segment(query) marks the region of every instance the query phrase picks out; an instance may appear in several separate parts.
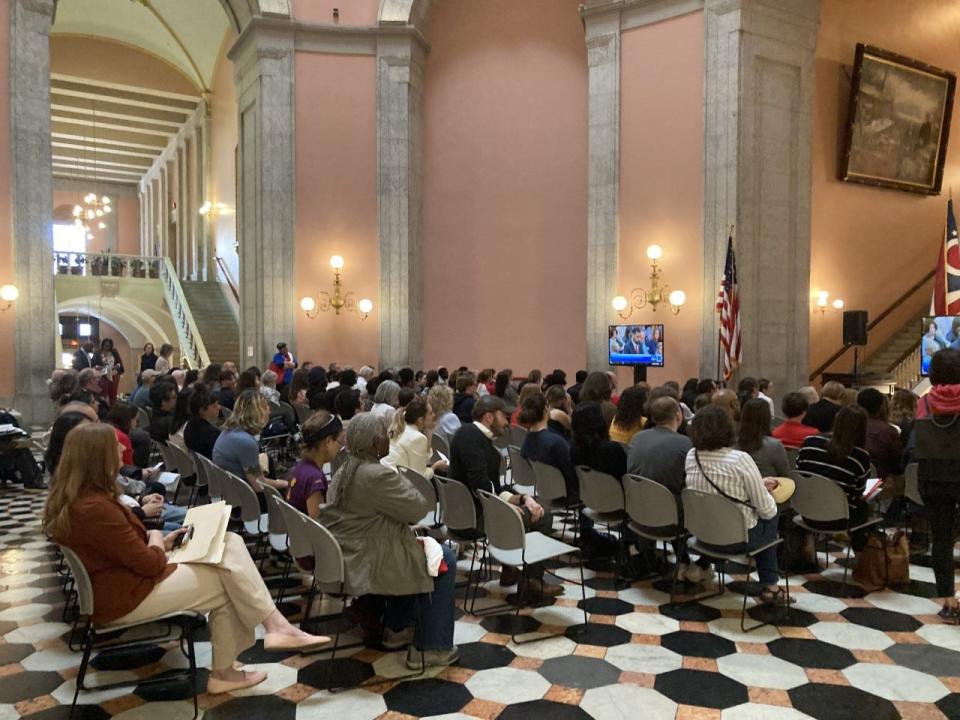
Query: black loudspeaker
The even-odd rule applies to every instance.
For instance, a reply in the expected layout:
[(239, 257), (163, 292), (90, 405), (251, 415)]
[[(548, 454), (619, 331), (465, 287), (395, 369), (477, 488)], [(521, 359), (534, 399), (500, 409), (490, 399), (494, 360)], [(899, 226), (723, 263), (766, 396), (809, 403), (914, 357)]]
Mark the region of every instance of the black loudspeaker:
[(867, 326), (868, 322), (868, 315), (867, 311), (859, 310), (843, 311), (843, 344), (846, 346), (854, 345), (859, 346), (867, 346), (868, 338)]

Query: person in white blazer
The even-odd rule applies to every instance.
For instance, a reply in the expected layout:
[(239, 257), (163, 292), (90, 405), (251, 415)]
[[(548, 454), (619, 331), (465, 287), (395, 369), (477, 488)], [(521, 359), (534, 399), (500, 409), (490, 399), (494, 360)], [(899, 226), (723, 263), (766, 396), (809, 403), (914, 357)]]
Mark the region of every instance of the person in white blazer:
[(429, 439), (433, 431), (434, 417), (429, 405), (420, 398), (413, 398), (404, 410), (404, 429), (398, 436), (391, 439), (389, 454), (380, 461), (386, 466), (396, 470), (398, 466), (407, 467), (431, 479), (435, 471), (444, 472), (447, 468), (446, 462), (440, 460), (428, 465), (432, 452)]

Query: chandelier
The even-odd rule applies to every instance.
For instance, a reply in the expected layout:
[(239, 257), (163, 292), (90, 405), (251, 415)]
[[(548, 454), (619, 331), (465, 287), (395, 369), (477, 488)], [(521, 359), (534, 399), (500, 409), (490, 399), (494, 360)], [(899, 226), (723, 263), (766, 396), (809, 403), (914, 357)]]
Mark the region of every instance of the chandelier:
[[(87, 240), (93, 240), (92, 226), (95, 222), (98, 229), (106, 229), (106, 216), (112, 213), (111, 197), (104, 195), (99, 195), (95, 192), (89, 192), (84, 195), (82, 204), (76, 204), (73, 208), (74, 225), (85, 230)], [(92, 108), (93, 120), (93, 178), (95, 186), (97, 182), (96, 131), (96, 108), (94, 103)]]

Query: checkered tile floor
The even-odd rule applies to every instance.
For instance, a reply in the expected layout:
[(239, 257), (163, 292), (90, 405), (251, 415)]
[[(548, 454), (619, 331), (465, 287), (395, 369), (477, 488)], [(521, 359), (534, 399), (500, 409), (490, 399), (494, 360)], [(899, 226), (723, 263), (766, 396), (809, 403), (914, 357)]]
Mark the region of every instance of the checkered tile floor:
[[(589, 625), (583, 629), (579, 587), (570, 583), (555, 605), (524, 612), (516, 626), (509, 616), (475, 618), (458, 613), (455, 638), (462, 652), (458, 665), (428, 672), (425, 679), (403, 682), (390, 679), (406, 672), (400, 654), (356, 647), (338, 657), (333, 671), (338, 685), (383, 681), (363, 688), (335, 693), (323, 690), (329, 661), (325, 655), (279, 657), (264, 653), (260, 642), (241, 656), (243, 663), (269, 671), (268, 682), (235, 696), (202, 696), (199, 702), (207, 720), (270, 718), (274, 720), (406, 718), (597, 718), (720, 718), (724, 720), (816, 718), (960, 718), (960, 628), (942, 624), (936, 616), (931, 569), (921, 565), (911, 567), (912, 584), (902, 592), (883, 591), (843, 601), (818, 592), (843, 572), (834, 562), (822, 575), (796, 576), (792, 582), (798, 602), (790, 616), (748, 635), (738, 629), (744, 577), (735, 575), (726, 595), (698, 603), (670, 606), (664, 583), (647, 581), (616, 591), (607, 571), (587, 570)], [(43, 538), (38, 525), (43, 496), (7, 490), (0, 502), (0, 718), (67, 718), (79, 657), (65, 645), (72, 627), (62, 621), (63, 598), (51, 547)], [(82, 694), (77, 718), (189, 718), (193, 713), (186, 682), (173, 682)], [(93, 682), (124, 678), (136, 679), (186, 665), (174, 642), (96, 659)], [(510, 630), (561, 634), (555, 638), (517, 646), (510, 641)], [(496, 580), (487, 583), (477, 606), (494, 603), (502, 593)], [(199, 663), (209, 662), (209, 642), (198, 643)], [(564, 568), (558, 572), (572, 580), (575, 572)], [(296, 602), (283, 608), (296, 615)]]

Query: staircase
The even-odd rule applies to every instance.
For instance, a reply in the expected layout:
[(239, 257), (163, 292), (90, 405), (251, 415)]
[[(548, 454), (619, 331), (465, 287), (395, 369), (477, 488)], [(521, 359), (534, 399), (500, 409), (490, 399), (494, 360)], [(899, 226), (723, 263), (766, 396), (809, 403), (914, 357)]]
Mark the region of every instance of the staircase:
[(869, 356), (863, 366), (863, 374), (872, 377), (887, 379), (892, 379), (896, 365), (914, 349), (919, 345), (921, 334), (921, 317), (919, 316), (909, 322), (892, 336), (883, 346)]
[(201, 282), (181, 281), (182, 288), (211, 361), (215, 363), (222, 363), (229, 360), (236, 362), (240, 359), (239, 334), (238, 324), (218, 282)]

